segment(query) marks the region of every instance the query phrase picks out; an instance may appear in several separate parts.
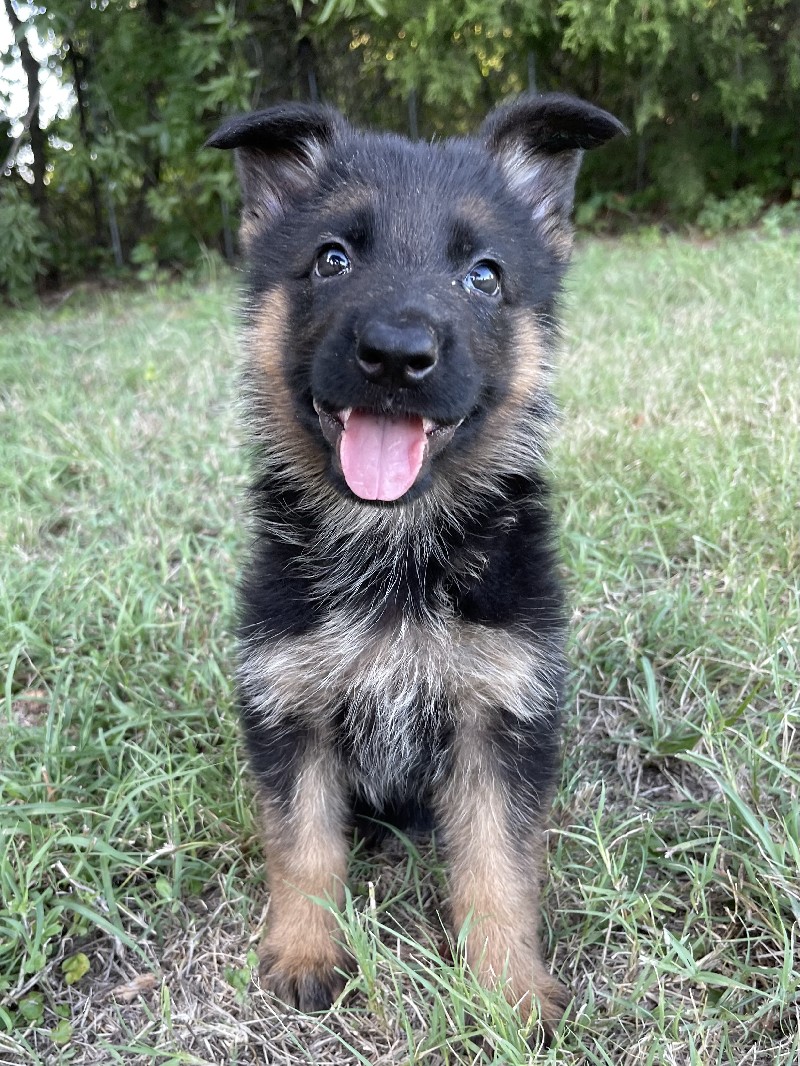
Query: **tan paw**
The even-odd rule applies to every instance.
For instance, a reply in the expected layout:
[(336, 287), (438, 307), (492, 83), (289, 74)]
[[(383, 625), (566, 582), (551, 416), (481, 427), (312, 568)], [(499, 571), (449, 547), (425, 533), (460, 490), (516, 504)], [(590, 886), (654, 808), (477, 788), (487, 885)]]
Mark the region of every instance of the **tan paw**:
[[(505, 956), (496, 943), (479, 945), (482, 950), (476, 969), (481, 983), (488, 987), (500, 985), (507, 1001), (518, 1009), (523, 1020), (527, 1021), (534, 1011), (548, 1039), (552, 1037), (567, 1009), (571, 996), (567, 988), (551, 975), (539, 958), (538, 952), (525, 949), (508, 952)], [(494, 964), (490, 961), (493, 947)]]
[(346, 979), (340, 971), (346, 968), (346, 960), (343, 954), (332, 950), (328, 944), (315, 956), (302, 955), (297, 952), (282, 950), (273, 945), (272, 939), (268, 936), (261, 943), (258, 953), (260, 958), (259, 973), (262, 986), (284, 1003), (305, 1013), (311, 1013), (328, 1009), (344, 989)]
[[(539, 964), (536, 968), (532, 991), (535, 998), (539, 1021), (548, 1039), (552, 1038), (566, 1011), (571, 999), (571, 995), (567, 987), (553, 977)], [(527, 1010), (532, 1009), (530, 995), (527, 999)]]

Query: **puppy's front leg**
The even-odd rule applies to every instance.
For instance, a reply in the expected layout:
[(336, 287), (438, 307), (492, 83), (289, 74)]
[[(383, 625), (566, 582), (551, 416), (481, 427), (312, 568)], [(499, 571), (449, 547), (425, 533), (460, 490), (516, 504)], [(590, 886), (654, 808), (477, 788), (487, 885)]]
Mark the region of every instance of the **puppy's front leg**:
[(565, 988), (551, 976), (542, 960), (538, 934), (540, 885), (545, 857), (543, 817), (557, 761), (557, 748), (552, 724), (522, 723), (502, 713), (491, 726), (475, 725), (462, 729), (455, 739), (450, 777), (439, 795), (438, 816), (443, 832), (449, 871), (452, 922), (457, 934), (467, 921), (466, 959), (484, 985), (501, 985), (506, 998), (526, 1017), (532, 1008), (531, 994), (539, 1001), (539, 1016), (546, 1032), (552, 1035), (570, 999)]
[(264, 727), (259, 736), (261, 752), (253, 759), (261, 802), (267, 874), (271, 894), (267, 933), (259, 947), (260, 971), (264, 983), (279, 999), (306, 1012), (326, 1009), (341, 991), (345, 982), (338, 971), (347, 965), (346, 955), (334, 939), (339, 929), (332, 914), (311, 897), (332, 899), (337, 906), (342, 905), (347, 871), (348, 848), (345, 832), (345, 799), (333, 755), (322, 742), (303, 729), (301, 736), (287, 738), (285, 729), (272, 743)]

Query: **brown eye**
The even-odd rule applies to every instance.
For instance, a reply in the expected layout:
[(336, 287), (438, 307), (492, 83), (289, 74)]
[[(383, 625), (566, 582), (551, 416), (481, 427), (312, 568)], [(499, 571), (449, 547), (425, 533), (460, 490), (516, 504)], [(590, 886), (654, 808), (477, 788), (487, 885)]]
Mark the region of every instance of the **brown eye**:
[(315, 274), (322, 278), (328, 278), (349, 273), (351, 269), (351, 261), (344, 249), (339, 244), (328, 244), (321, 249), (316, 258), (314, 270)]
[(481, 261), (474, 265), (464, 278), (462, 284), (467, 291), (475, 291), (487, 296), (496, 297), (500, 295), (500, 287), (499, 268), (494, 264), (488, 261)]

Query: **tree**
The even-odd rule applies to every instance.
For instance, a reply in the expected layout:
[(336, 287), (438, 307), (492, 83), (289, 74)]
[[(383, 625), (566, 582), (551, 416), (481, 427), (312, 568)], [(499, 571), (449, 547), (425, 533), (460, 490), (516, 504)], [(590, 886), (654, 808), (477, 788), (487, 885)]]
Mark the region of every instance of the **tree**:
[(47, 209), (45, 182), (47, 160), (46, 155), (46, 136), (40, 125), (40, 99), (39, 64), (33, 55), (27, 37), (30, 26), (19, 18), (11, 0), (4, 0), (5, 10), (13, 30), (27, 84), (28, 94), (28, 110), (23, 123), (28, 136), (33, 158), (31, 168), (33, 176), (32, 197), (42, 223), (46, 223)]
[[(231, 225), (237, 193), (228, 161), (201, 149), (204, 139), (223, 115), (288, 99), (321, 99), (339, 105), (354, 121), (429, 137), (473, 130), (493, 104), (526, 88), (570, 90), (606, 106), (630, 126), (632, 137), (615, 152), (589, 158), (582, 179), (590, 210), (606, 210), (623, 201), (627, 212), (654, 211), (678, 220), (694, 218), (711, 196), (724, 197), (742, 189), (756, 201), (789, 198), (800, 175), (800, 9), (795, 0), (735, 0), (725, 4), (700, 0), (500, 0), (392, 0), (267, 0), (164, 0), (44, 1), (23, 15), (15, 0), (2, 0), (13, 27), (31, 103), (22, 133), (5, 126), (10, 158), (25, 143), (33, 161), (29, 171), (14, 164), (0, 196), (3, 218), (20, 217), (19, 234), (28, 234), (31, 262), (55, 264), (68, 276), (130, 263), (146, 274), (163, 264), (188, 264), (207, 246), (233, 251)], [(32, 32), (51, 42), (49, 65), (62, 84), (74, 90), (73, 111), (42, 128), (39, 67), (30, 44)]]

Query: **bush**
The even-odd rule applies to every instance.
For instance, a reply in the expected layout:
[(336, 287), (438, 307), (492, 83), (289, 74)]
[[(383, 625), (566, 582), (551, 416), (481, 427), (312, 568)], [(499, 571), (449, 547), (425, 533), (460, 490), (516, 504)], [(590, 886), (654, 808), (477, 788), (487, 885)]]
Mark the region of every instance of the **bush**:
[(780, 236), (783, 232), (787, 230), (800, 228), (800, 200), (794, 199), (782, 204), (776, 204), (770, 207), (764, 214), (761, 220), (761, 224), (766, 234), (772, 237)]
[(0, 246), (0, 293), (14, 303), (23, 302), (33, 294), (37, 277), (45, 274), (51, 262), (51, 249), (46, 232), (36, 208), (21, 196), (17, 188), (10, 182), (5, 182), (0, 188), (0, 232), (3, 236)]
[(751, 186), (740, 190), (728, 197), (722, 199), (712, 196), (707, 196), (697, 217), (697, 224), (707, 236), (715, 236), (726, 230), (742, 228), (753, 224), (762, 214), (764, 207), (764, 200)]

